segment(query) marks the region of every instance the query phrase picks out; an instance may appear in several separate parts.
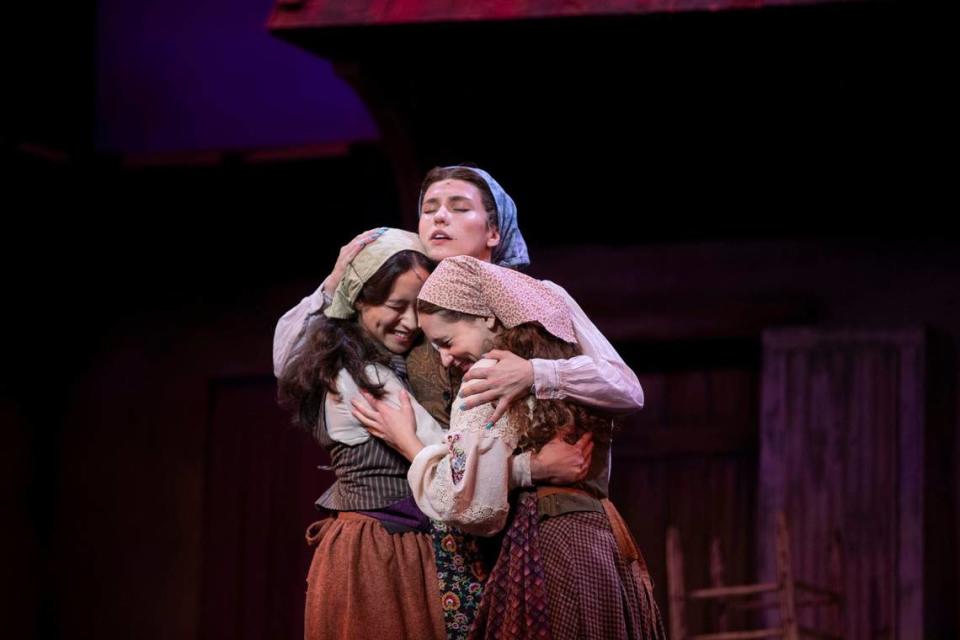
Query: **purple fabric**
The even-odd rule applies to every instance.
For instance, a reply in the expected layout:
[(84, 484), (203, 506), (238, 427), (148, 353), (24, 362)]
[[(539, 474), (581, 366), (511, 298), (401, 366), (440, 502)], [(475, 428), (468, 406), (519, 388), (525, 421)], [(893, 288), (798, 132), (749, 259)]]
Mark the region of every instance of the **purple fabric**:
[(399, 533), (409, 531), (418, 531), (426, 533), (430, 532), (430, 520), (418, 508), (413, 497), (409, 496), (382, 509), (371, 511), (358, 511), (357, 513), (375, 518), (391, 533)]

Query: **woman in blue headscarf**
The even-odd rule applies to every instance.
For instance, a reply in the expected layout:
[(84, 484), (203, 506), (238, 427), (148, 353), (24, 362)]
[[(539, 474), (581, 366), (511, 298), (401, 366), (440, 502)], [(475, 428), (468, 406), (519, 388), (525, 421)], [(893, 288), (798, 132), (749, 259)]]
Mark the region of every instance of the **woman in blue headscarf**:
[[(506, 351), (496, 350), (487, 355), (498, 363), (486, 369), (475, 369), (465, 376), (461, 395), (466, 410), (488, 402), (497, 403), (491, 419), (495, 423), (514, 401), (532, 392), (539, 399), (567, 399), (610, 412), (631, 412), (643, 407), (643, 392), (637, 377), (565, 290), (552, 282), (545, 283), (563, 298), (573, 316), (578, 340), (584, 355), (565, 360), (522, 359)], [(430, 170), (423, 181), (419, 201), (419, 235), (430, 258), (437, 262), (450, 256), (467, 255), (505, 267), (521, 270), (530, 264), (527, 246), (517, 224), (517, 208), (512, 198), (488, 172), (475, 167), (455, 165)]]

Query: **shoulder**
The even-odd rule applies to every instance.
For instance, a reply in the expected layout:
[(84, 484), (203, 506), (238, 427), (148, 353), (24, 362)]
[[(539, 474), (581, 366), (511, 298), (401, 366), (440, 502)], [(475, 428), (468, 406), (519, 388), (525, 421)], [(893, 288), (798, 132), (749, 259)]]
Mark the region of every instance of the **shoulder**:
[(552, 281), (546, 280), (539, 281), (548, 289), (552, 292), (561, 297), (568, 302), (572, 302), (573, 300), (572, 296), (560, 285)]
[[(382, 383), (387, 384), (396, 380), (396, 376), (389, 368), (379, 364), (370, 363), (365, 366), (364, 371), (369, 380), (378, 384)], [(359, 393), (359, 387), (352, 375), (345, 368), (339, 370), (336, 379), (336, 386), (339, 394), (346, 397), (351, 397)]]

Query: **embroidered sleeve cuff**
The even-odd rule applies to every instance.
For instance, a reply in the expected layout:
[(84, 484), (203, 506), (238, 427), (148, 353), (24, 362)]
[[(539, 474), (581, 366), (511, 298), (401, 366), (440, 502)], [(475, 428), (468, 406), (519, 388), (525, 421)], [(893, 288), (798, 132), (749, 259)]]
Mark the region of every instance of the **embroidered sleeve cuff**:
[(530, 361), (533, 366), (534, 374), (534, 390), (535, 396), (539, 399), (561, 399), (563, 395), (560, 389), (559, 373), (557, 367), (557, 361), (542, 359), (531, 359)]
[(528, 488), (533, 486), (530, 467), (531, 457), (531, 452), (524, 453), (515, 455), (510, 457), (510, 472), (509, 489), (512, 490), (518, 488)]

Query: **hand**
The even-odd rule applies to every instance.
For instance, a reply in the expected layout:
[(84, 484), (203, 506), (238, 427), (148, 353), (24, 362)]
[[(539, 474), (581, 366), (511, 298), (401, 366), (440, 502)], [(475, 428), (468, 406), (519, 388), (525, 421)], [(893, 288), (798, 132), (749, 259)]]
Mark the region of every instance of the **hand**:
[(346, 271), (348, 265), (364, 247), (373, 242), (378, 238), (386, 231), (387, 227), (382, 227), (372, 230), (366, 231), (358, 235), (341, 249), (333, 270), (324, 282), (325, 286), (324, 290), (327, 295), (332, 296), (336, 290)]
[(566, 431), (558, 431), (555, 437), (544, 445), (539, 451), (532, 454), (530, 464), (532, 480), (537, 484), (566, 485), (579, 482), (585, 479), (591, 466), (593, 446), (592, 434), (587, 432), (574, 444), (567, 443), (564, 439)]
[(383, 440), (407, 459), (410, 462), (424, 446), (416, 436), (416, 418), (408, 394), (402, 389), (399, 394), (400, 407), (395, 407), (384, 400), (378, 400), (368, 393), (361, 390), (364, 401), (357, 398), (352, 399), (352, 415), (363, 424), (372, 435)]
[(464, 377), (459, 396), (466, 399), (463, 403), (465, 410), (487, 403), (496, 403), (495, 410), (490, 419), (491, 423), (496, 423), (514, 401), (529, 394), (534, 381), (533, 364), (529, 361), (505, 350), (492, 350), (483, 357), (497, 360), (496, 364), (490, 367), (472, 367)]

